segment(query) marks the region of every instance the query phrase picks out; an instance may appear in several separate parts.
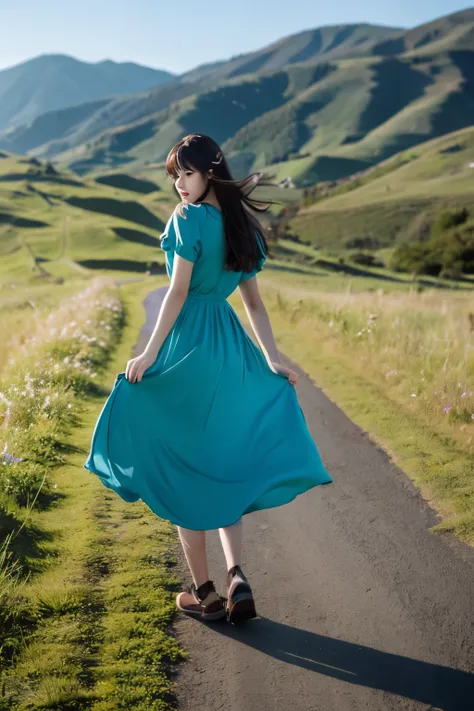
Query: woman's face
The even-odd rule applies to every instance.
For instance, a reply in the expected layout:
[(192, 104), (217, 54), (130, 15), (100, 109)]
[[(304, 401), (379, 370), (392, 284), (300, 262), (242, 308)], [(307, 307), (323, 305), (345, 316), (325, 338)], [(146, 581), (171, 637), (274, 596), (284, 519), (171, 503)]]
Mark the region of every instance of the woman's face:
[(179, 175), (175, 182), (175, 186), (183, 202), (188, 203), (194, 203), (199, 198), (206, 188), (207, 182), (207, 178), (198, 171), (190, 169), (179, 170)]

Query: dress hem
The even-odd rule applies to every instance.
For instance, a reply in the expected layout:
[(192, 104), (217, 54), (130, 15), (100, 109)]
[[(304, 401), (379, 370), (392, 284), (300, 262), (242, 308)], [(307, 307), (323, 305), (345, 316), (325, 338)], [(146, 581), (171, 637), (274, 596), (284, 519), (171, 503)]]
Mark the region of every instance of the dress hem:
[(257, 499), (250, 503), (247, 507), (234, 521), (220, 524), (205, 528), (199, 527), (191, 527), (171, 518), (163, 516), (156, 511), (137, 494), (132, 494), (138, 497), (135, 499), (126, 499), (113, 487), (108, 485), (99, 472), (84, 464), (83, 468), (97, 476), (105, 487), (115, 492), (121, 498), (128, 503), (134, 503), (141, 500), (152, 512), (162, 520), (166, 520), (174, 525), (191, 530), (202, 531), (209, 531), (227, 527), (236, 523), (244, 516), (255, 512), (273, 508), (277, 508), (292, 502), (299, 496), (309, 491), (314, 488), (334, 483), (333, 479), (317, 482), (298, 492), (293, 496), (275, 504), (255, 508), (251, 508)]

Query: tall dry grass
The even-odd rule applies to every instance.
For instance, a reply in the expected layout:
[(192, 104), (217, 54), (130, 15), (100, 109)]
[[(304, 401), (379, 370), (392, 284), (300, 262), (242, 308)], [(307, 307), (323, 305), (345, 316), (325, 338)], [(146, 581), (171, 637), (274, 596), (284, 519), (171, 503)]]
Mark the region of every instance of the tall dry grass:
[[(124, 312), (118, 288), (112, 279), (94, 279), (86, 287), (35, 320), (25, 320), (24, 329), (11, 334), (7, 344), (8, 355), (0, 375), (0, 537), (3, 541), (0, 551), (0, 608), (6, 610), (5, 599), (12, 587), (18, 583), (18, 565), (11, 556), (11, 545), (36, 501), (40, 505), (49, 501), (55, 494), (55, 485), (50, 482), (51, 468), (65, 461), (67, 435), (73, 426), (80, 424), (80, 416), (84, 408), (83, 397), (96, 388), (95, 381), (100, 371), (105, 368), (111, 353), (119, 339), (124, 320)], [(0, 631), (7, 623), (7, 617), (0, 615)]]
[(455, 432), (470, 446), (474, 432), (474, 300), (471, 294), (433, 291), (389, 292), (382, 291), (355, 293), (332, 293), (301, 291), (296, 288), (286, 288), (268, 293), (271, 305), (298, 330), (312, 333), (314, 348), (324, 347), (326, 353), (350, 355), (354, 368), (365, 376), (382, 383), (392, 396), (411, 410), (418, 410), (432, 422), (449, 423)]

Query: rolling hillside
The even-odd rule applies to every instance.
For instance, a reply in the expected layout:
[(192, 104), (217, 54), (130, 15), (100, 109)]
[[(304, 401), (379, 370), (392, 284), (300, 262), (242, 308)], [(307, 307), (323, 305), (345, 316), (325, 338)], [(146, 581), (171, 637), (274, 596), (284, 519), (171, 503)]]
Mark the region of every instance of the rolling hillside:
[(378, 45), (400, 35), (401, 30), (396, 28), (366, 24), (342, 24), (312, 29), (285, 37), (257, 51), (236, 56), (227, 61), (201, 65), (181, 76), (180, 80), (188, 83), (199, 81), (206, 77), (229, 80), (241, 76), (263, 72), (273, 72), (298, 63), (334, 60), (358, 56), (365, 56), (373, 52)]
[(397, 243), (422, 238), (438, 211), (444, 209), (465, 207), (469, 210), (474, 230), (474, 126), (416, 146), (401, 152), (361, 175), (335, 185), (320, 186), (307, 194), (297, 215), (290, 223), (291, 230), (303, 240), (309, 241), (315, 246), (336, 251), (353, 247), (359, 244), (375, 250), (390, 247)]
[(409, 51), (429, 52), (452, 48), (461, 49), (467, 49), (472, 48), (472, 37), (474, 18), (474, 7), (435, 20), (393, 37), (382, 41), (374, 47), (373, 52), (378, 55), (391, 56)]
[(80, 105), (40, 115), (30, 124), (19, 125), (16, 130), (0, 133), (0, 146), (12, 152), (21, 153), (34, 151), (39, 155), (51, 157), (81, 145), (105, 131), (137, 122), (145, 121), (162, 110), (166, 110), (176, 102), (186, 97), (211, 92), (220, 84), (238, 81), (240, 76), (277, 72), (285, 67), (304, 62), (315, 62), (321, 58), (342, 57), (355, 52), (368, 52), (381, 41), (399, 34), (399, 29), (367, 25), (343, 25), (300, 32), (283, 39), (256, 52), (243, 54), (226, 61), (216, 62), (201, 66), (148, 91), (129, 97), (111, 97), (104, 101), (87, 101)]
[(407, 31), (363, 25), (348, 25), (308, 31), (282, 39), (262, 50), (198, 68), (162, 86), (142, 93), (92, 102), (39, 117), (32, 123), (0, 135), (0, 148), (51, 159), (81, 175), (124, 166), (129, 173), (164, 160), (171, 146), (187, 133), (198, 131), (212, 135), (223, 147), (236, 175), (269, 167), (278, 181), (289, 175), (300, 188), (325, 180), (335, 180), (366, 169), (400, 151), (473, 124), (474, 118), (474, 10), (466, 10)]
[[(94, 178), (81, 179), (70, 172), (59, 172), (50, 164), (32, 158), (10, 155), (0, 151), (0, 289), (5, 285), (33, 280), (45, 282), (58, 278), (65, 279), (78, 273), (103, 273), (135, 276), (149, 270), (165, 273), (164, 253), (161, 249), (159, 238), (171, 213), (179, 199), (162, 170), (144, 177), (116, 171)], [(285, 191), (277, 190), (277, 199), (283, 199)], [(258, 196), (265, 199), (263, 188)], [(268, 218), (261, 216), (263, 226)]]
[(169, 82), (175, 76), (169, 72), (157, 70), (131, 63), (118, 63), (106, 60), (96, 63), (83, 62), (66, 55), (42, 55), (12, 67), (0, 71), (0, 130), (26, 123), (45, 113), (114, 95), (134, 93)]
[(128, 164), (128, 170), (165, 158), (171, 146), (187, 133), (197, 130), (212, 135), (223, 147), (236, 175), (270, 166), (278, 180), (290, 175), (297, 184), (304, 186), (322, 180), (337, 179), (369, 167), (403, 149), (472, 124), (474, 115), (474, 51), (459, 50), (438, 55), (422, 61), (417, 57), (374, 58), (296, 66), (270, 74), (264, 74), (188, 97), (145, 119), (107, 131), (82, 145), (62, 152), (57, 158), (79, 172), (95, 170), (104, 165)]
[(31, 278), (45, 280), (67, 277), (86, 270), (143, 273), (151, 262), (164, 263), (158, 239), (173, 206), (172, 196), (163, 192), (155, 182), (113, 173), (99, 180), (80, 180), (69, 173), (59, 173), (50, 165), (31, 159), (4, 154), (0, 159), (0, 282), (24, 281)]
[[(165, 273), (164, 256), (158, 238), (178, 199), (162, 169), (148, 168), (138, 176), (116, 171), (92, 178), (79, 178), (70, 172), (59, 172), (50, 164), (0, 152), (0, 289), (23, 283), (41, 283), (100, 273), (130, 278), (147, 272)], [(264, 200), (268, 197), (288, 205), (294, 203), (288, 216), (297, 212), (284, 232), (298, 236), (299, 240), (268, 237), (271, 247), (268, 276), (297, 272), (301, 279), (327, 278), (343, 287), (345, 277), (369, 279), (375, 284), (386, 283), (395, 288), (404, 288), (411, 275), (398, 275), (386, 269), (371, 269), (352, 263), (351, 252), (364, 246), (380, 254), (400, 240), (418, 239), (426, 224), (430, 222), (439, 206), (466, 206), (474, 214), (471, 185), (474, 173), (469, 161), (474, 152), (474, 128), (455, 133), (398, 155), (360, 177), (329, 188), (329, 198), (300, 190), (257, 189), (258, 197)], [(281, 209), (275, 205), (269, 213), (259, 216), (265, 228)], [(448, 283), (425, 278), (424, 282), (446, 288)], [(343, 265), (339, 260), (342, 252), (345, 256)], [(464, 280), (469, 288), (473, 282)], [(458, 288), (459, 281), (450, 285)]]

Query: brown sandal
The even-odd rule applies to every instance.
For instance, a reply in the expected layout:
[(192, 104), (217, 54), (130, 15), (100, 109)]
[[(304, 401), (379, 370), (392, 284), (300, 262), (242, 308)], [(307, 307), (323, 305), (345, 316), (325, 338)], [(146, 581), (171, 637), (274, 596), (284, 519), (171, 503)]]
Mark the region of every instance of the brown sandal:
[[(176, 604), (179, 609), (188, 615), (206, 620), (216, 620), (226, 616), (226, 609), (224, 603), (224, 599), (216, 591), (213, 582), (209, 580), (196, 589), (194, 582), (181, 593), (176, 596)], [(196, 601), (196, 603), (181, 604), (181, 598), (184, 592), (186, 592), (192, 595)]]
[[(229, 570), (227, 576), (227, 582), (228, 598), (226, 602), (227, 614), (228, 621), (232, 624), (238, 624), (244, 622), (257, 616), (253, 594), (246, 577), (242, 571), (240, 566), (236, 565)], [(233, 577), (237, 574), (246, 582), (242, 583), (238, 583), (232, 592), (232, 596), (229, 593)]]

